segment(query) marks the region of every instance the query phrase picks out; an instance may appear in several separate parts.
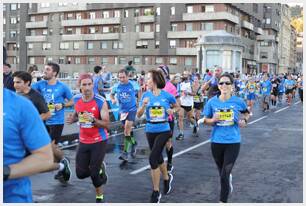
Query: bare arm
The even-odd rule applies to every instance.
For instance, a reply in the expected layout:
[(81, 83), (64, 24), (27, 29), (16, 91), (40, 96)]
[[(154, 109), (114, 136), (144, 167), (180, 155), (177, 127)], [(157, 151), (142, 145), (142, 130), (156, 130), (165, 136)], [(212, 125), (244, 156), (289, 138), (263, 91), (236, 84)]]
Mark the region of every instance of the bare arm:
[(49, 119), (51, 116), (51, 114), (49, 110), (48, 112), (40, 114), (40, 116), (43, 121)]
[(30, 155), (25, 158), (20, 162), (15, 164), (9, 165), (11, 171), (10, 174), (9, 179), (13, 179), (22, 177), (26, 176), (30, 176), (34, 174), (42, 172), (49, 171), (53, 169), (53, 154), (51, 146), (51, 144), (47, 145), (34, 151), (31, 151), (31, 155)]
[(106, 102), (107, 101), (104, 101), (101, 111), (100, 110), (100, 115), (101, 119), (95, 119), (94, 124), (97, 127), (102, 128), (109, 129), (109, 113), (108, 106)]

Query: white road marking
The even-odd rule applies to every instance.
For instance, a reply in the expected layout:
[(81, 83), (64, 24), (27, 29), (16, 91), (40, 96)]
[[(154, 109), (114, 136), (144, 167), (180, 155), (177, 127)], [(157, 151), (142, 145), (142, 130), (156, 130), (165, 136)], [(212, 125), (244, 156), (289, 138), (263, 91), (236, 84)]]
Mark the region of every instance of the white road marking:
[(283, 108), (274, 112), (275, 113), (277, 113), (289, 108), (289, 106), (287, 106)]
[(265, 118), (267, 118), (267, 116), (264, 116), (260, 118), (253, 121), (247, 124), (250, 125)]

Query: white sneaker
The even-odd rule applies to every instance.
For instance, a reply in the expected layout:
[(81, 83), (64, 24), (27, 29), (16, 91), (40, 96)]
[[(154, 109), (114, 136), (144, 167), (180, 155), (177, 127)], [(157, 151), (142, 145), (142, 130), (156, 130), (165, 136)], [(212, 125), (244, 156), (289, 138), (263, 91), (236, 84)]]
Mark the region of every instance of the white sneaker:
[(204, 118), (202, 118), (197, 121), (198, 126), (201, 126), (199, 125), (204, 123)]
[(232, 177), (232, 174), (230, 174), (229, 176), (229, 180), (230, 194), (233, 192)]

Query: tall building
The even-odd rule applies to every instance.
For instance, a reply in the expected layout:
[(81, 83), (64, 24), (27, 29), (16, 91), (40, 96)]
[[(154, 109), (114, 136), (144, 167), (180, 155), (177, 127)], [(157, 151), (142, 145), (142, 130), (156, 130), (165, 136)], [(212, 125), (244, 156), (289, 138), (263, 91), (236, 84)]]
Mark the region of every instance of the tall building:
[[(10, 52), (9, 61), (17, 64), (19, 59), (19, 69), (24, 69), (30, 65), (35, 64), (41, 69), (46, 62), (51, 61), (59, 63), (61, 67), (61, 77), (72, 76), (74, 72), (92, 71), (94, 66), (101, 64), (106, 65), (108, 69), (115, 72), (124, 67), (129, 60), (133, 61), (135, 67), (138, 71), (152, 69), (161, 64), (166, 64), (170, 66), (171, 73), (181, 72), (185, 69), (199, 68), (197, 69), (212, 68), (217, 65), (222, 67), (229, 71), (239, 71), (251, 73), (265, 71), (275, 72), (278, 64), (278, 34), (281, 20), (280, 15), (281, 9), (280, 4), (232, 3), (164, 3), (160, 4), (148, 3), (117, 3), (113, 4), (95, 3), (32, 3), (28, 4), (16, 4), (17, 13), (21, 16), (19, 30), (15, 24), (16, 32), (14, 36), (14, 25), (7, 25), (8, 19), (14, 14), (14, 10), (7, 10), (12, 4), (6, 4), (6, 20), (4, 41)], [(207, 37), (213, 32), (220, 35), (217, 44), (206, 47), (197, 47), (198, 41), (202, 36), (213, 41), (213, 37)], [(227, 45), (220, 49), (222, 42)], [(18, 5), (23, 8), (18, 11)], [(15, 43), (11, 41), (15, 38)]]
[(298, 72), (297, 65), (296, 66), (297, 58), (297, 52), (296, 48), (297, 40), (297, 33), (294, 27), (292, 26), (291, 25), (290, 40), (290, 52), (289, 65), (288, 72), (292, 72), (294, 73)]

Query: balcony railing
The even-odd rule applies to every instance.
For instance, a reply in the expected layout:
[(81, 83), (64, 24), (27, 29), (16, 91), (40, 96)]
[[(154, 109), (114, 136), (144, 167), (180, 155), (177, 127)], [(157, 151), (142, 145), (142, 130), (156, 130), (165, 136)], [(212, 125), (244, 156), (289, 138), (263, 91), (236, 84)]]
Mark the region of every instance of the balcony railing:
[(83, 19), (63, 20), (61, 22), (61, 26), (65, 27), (68, 26), (77, 26), (94, 25), (101, 25), (116, 24), (120, 24), (120, 18), (102, 18), (100, 19)]
[(109, 33), (105, 34), (78, 34), (66, 35), (62, 35), (62, 41), (75, 41), (92, 40), (108, 40), (119, 39), (119, 33)]
[(205, 13), (203, 12), (201, 13), (183, 13), (183, 21), (191, 21), (208, 20), (228, 20), (234, 23), (239, 24), (239, 20), (240, 21), (239, 17), (232, 14), (228, 12), (209, 12)]

